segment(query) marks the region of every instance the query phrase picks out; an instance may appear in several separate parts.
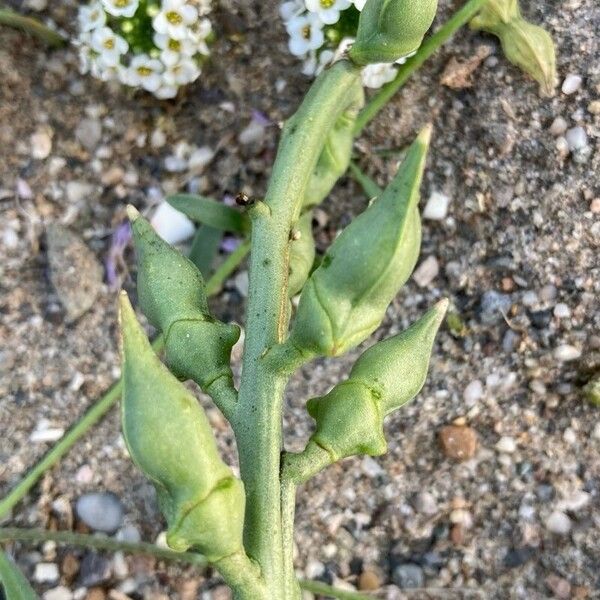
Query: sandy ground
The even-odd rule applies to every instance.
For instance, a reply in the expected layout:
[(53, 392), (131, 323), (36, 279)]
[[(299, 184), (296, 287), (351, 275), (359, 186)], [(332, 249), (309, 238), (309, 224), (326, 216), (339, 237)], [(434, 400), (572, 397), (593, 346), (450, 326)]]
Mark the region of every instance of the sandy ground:
[[(413, 279), (397, 297), (378, 336), (399, 331), (441, 297), (448, 296), (464, 327), (459, 335), (444, 327), (436, 344), (429, 380), (417, 400), (388, 420), (389, 454), (379, 459), (350, 459), (317, 476), (298, 496), (297, 567), (304, 576), (366, 588), (367, 571), (389, 597), (433, 597), (399, 590), (407, 572), (416, 573), (427, 587), (446, 589), (445, 598), (470, 597), (464, 587), (488, 598), (591, 598), (600, 595), (598, 564), (600, 560), (600, 430), (597, 410), (582, 398), (580, 386), (599, 365), (600, 116), (592, 103), (600, 100), (600, 8), (594, 0), (571, 0), (563, 2), (527, 2), (524, 8), (531, 19), (545, 24), (557, 41), (560, 80), (575, 73), (584, 79), (576, 93), (541, 99), (535, 84), (505, 62), (494, 39), (465, 30), (417, 75), (356, 143), (356, 160), (382, 185), (395, 169), (395, 157), (426, 121), (436, 127), (423, 192), (423, 207), (435, 191), (451, 198), (446, 219), (425, 220), (422, 261), (428, 260), (419, 284)], [(293, 112), (308, 84), (287, 49), (274, 3), (223, 1), (214, 17), (219, 36), (203, 78), (173, 103), (116, 90), (78, 74), (76, 54), (70, 49), (48, 53), (40, 44), (19, 33), (3, 29), (0, 34), (0, 400), (0, 492), (8, 491), (49, 447), (31, 433), (67, 428), (117, 376), (115, 291), (95, 278), (89, 260), (103, 262), (127, 201), (146, 211), (168, 192), (186, 188), (219, 197), (242, 190), (259, 196), (264, 192), (278, 137), (277, 123)], [(70, 526), (72, 504), (87, 491), (113, 491), (124, 505), (124, 522), (135, 526), (146, 540), (154, 540), (163, 527), (151, 488), (126, 457), (115, 410), (37, 486), (7, 522), (24, 526)], [(115, 590), (134, 598), (224, 598), (227, 594), (213, 574), (180, 570), (149, 559), (99, 557), (83, 550), (14, 544), (15, 555), (31, 579), (38, 562), (58, 563), (61, 582), (35, 583), (40, 594), (61, 584), (81, 598), (121, 598)], [(101, 288), (90, 310), (73, 323), (52, 283), (44, 225), (67, 225), (93, 253), (92, 259), (75, 251), (78, 272), (71, 287)], [(324, 392), (347, 372), (358, 350), (340, 360), (321, 360), (297, 373), (289, 388), (285, 423), (289, 449), (298, 449), (310, 431), (304, 400)], [(325, 205), (315, 233), (321, 250), (367, 202), (354, 182), (345, 178)], [(452, 56), (462, 60), (474, 56), (484, 44), (492, 53), (473, 74), (473, 86), (455, 91), (439, 85), (440, 75)], [(443, 427), (454, 422), (471, 429), (479, 440), (473, 456), (461, 464), (444, 455), (437, 440)], [(200, 173), (168, 171), (169, 159), (183, 143), (215, 150), (214, 160)], [(243, 275), (228, 284), (213, 305), (223, 319), (243, 320)], [(563, 153), (552, 125), (557, 116), (587, 132), (588, 148), (574, 153)], [(40, 13), (72, 32), (75, 2), (53, 3)], [(224, 452), (233, 460), (233, 438), (218, 412), (204, 399)], [(274, 123), (248, 136), (255, 110)], [(443, 2), (439, 20), (449, 13), (451, 2)], [(90, 570), (99, 584), (84, 585)], [(126, 273), (124, 287), (133, 289), (132, 277)]]

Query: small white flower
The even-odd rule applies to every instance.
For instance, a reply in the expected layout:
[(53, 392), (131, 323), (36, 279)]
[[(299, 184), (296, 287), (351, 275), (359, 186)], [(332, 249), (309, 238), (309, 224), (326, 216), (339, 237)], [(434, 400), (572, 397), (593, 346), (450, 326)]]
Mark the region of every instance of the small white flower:
[(323, 70), (335, 60), (335, 54), (332, 50), (326, 49), (321, 51), (317, 58), (317, 52), (315, 51), (310, 52), (308, 59), (304, 62), (302, 72), (304, 75), (311, 76), (319, 75)]
[(107, 12), (112, 15), (118, 17), (133, 17), (139, 6), (139, 0), (102, 0), (102, 4)]
[(302, 14), (305, 10), (305, 5), (304, 0), (290, 0), (280, 5), (279, 10), (280, 15), (282, 19), (286, 22), (293, 18)]
[(366, 0), (353, 0), (354, 6), (358, 9), (356, 10), (362, 11), (366, 3)]
[(171, 99), (177, 96), (178, 91), (178, 87), (164, 85), (154, 92), (155, 96), (160, 99)]
[(165, 65), (170, 66), (176, 64), (182, 57), (193, 57), (198, 51), (198, 47), (192, 39), (176, 40), (164, 34), (154, 34), (154, 41), (157, 47), (161, 50), (160, 59)]
[(393, 64), (386, 63), (368, 64), (362, 71), (362, 77), (363, 85), (370, 88), (379, 88), (391, 81), (395, 78), (397, 72)]
[(323, 23), (328, 24), (334, 24), (340, 19), (340, 12), (348, 8), (352, 4), (352, 0), (305, 0), (307, 9), (312, 13), (317, 14)]
[(103, 26), (106, 22), (106, 14), (102, 6), (99, 2), (93, 2), (87, 6), (83, 5), (79, 7), (78, 18), (80, 31), (87, 32)]
[(298, 56), (303, 56), (312, 50), (316, 50), (322, 46), (324, 41), (323, 24), (317, 15), (313, 13), (294, 17), (287, 23), (286, 27), (290, 38), (288, 42), (289, 49), (292, 54)]
[(184, 39), (188, 37), (189, 27), (198, 21), (198, 10), (193, 6), (187, 3), (183, 0), (163, 0), (161, 11), (153, 18), (153, 26), (156, 32), (167, 35), (171, 38), (176, 39)]
[(98, 53), (102, 62), (108, 66), (112, 66), (117, 65), (120, 61), (120, 57), (127, 52), (129, 46), (125, 39), (114, 33), (109, 27), (103, 27), (93, 31), (91, 38), (91, 48)]
[(135, 87), (141, 87), (150, 92), (154, 92), (160, 88), (163, 83), (162, 74), (164, 70), (164, 65), (158, 60), (152, 58), (146, 54), (134, 56), (128, 68), (123, 74), (122, 81), (128, 85)]
[(168, 65), (163, 74), (163, 81), (167, 86), (172, 87), (183, 85), (190, 83), (199, 77), (200, 71), (194, 59), (182, 57), (176, 64)]

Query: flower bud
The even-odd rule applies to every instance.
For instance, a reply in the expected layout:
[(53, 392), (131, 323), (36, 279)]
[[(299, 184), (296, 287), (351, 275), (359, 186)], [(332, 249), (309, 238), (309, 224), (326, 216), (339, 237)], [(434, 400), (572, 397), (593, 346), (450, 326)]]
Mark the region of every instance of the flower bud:
[(542, 93), (546, 95), (552, 95), (557, 82), (555, 49), (552, 38), (544, 29), (527, 21), (522, 17), (517, 0), (490, 0), (484, 6), (481, 11), (470, 23), (471, 28), (477, 30), (483, 30), (496, 36), (500, 39), (505, 56), (509, 61), (534, 78), (540, 85)]
[(290, 245), (289, 275), (288, 286), (288, 295), (290, 298), (296, 295), (302, 288), (307, 280), (313, 265), (315, 257), (315, 248), (312, 230), (312, 210), (300, 217), (294, 231), (298, 235), (292, 239)]
[(336, 386), (327, 395), (309, 400), (307, 407), (309, 414), (316, 420), (316, 430), (310, 441), (327, 451), (332, 462), (354, 455), (365, 454), (375, 456), (385, 453), (387, 446), (383, 431), (383, 424), (385, 416), (405, 404), (419, 393), (425, 381), (435, 336), (447, 309), (448, 301), (443, 300), (407, 330), (387, 340), (377, 343), (362, 354), (352, 369), (348, 380)]
[(313, 272), (302, 291), (295, 321), (290, 337), (290, 343), (304, 353), (334, 356), (342, 354), (365, 339), (379, 326), (391, 301), (410, 276), (417, 260), (420, 248), (420, 220), (418, 209), (419, 192), (431, 131), (428, 126), (419, 136), (408, 151), (407, 156), (393, 181), (381, 196), (343, 231), (330, 247), (318, 269)]
[(122, 423), (125, 440), (132, 459), (156, 487), (160, 507), (168, 523), (167, 544), (179, 552), (194, 547), (213, 561), (241, 550), (245, 498), (242, 483), (235, 478), (231, 470), (220, 458), (208, 419), (197, 401), (160, 361), (153, 351), (124, 292), (120, 302), (120, 316), (122, 336), (123, 382)]
[(403, 57), (415, 52), (420, 46), (425, 35), (434, 20), (437, 9), (437, 0), (367, 0), (360, 16), (356, 40), (349, 52), (349, 57), (355, 64), (362, 65), (377, 63), (392, 63)]
[(309, 180), (306, 190), (302, 208), (306, 210), (320, 204), (329, 194), (339, 178), (346, 172), (350, 163), (354, 140), (354, 127), (358, 113), (364, 104), (364, 91), (360, 81), (357, 81), (351, 93), (353, 97), (349, 103), (349, 107), (337, 120), (330, 131), (324, 145), (316, 166)]
[(174, 248), (160, 238), (148, 222), (131, 206), (129, 212), (131, 218), (138, 263), (137, 287), (141, 307), (151, 323), (164, 332), (167, 363), (175, 375), (183, 379), (193, 379), (204, 391), (219, 378), (225, 376), (232, 380), (230, 361), (231, 349), (241, 334), (238, 326), (217, 321), (209, 313), (203, 278), (197, 267)]

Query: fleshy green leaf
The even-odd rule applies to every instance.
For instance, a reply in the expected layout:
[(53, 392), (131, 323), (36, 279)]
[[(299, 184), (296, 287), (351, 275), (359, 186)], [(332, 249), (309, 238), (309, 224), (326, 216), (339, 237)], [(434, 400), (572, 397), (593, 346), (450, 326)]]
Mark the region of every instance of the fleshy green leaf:
[(40, 600), (20, 570), (5, 553), (0, 548), (0, 581), (6, 600)]
[(189, 258), (200, 271), (205, 279), (210, 275), (215, 258), (218, 252), (223, 235), (220, 230), (206, 225), (200, 225), (197, 230), (192, 242)]
[(249, 217), (245, 214), (240, 212), (234, 208), (228, 206), (221, 202), (201, 196), (188, 194), (177, 194), (167, 198), (169, 204), (195, 222), (202, 223), (221, 230), (236, 233), (248, 233), (250, 228)]

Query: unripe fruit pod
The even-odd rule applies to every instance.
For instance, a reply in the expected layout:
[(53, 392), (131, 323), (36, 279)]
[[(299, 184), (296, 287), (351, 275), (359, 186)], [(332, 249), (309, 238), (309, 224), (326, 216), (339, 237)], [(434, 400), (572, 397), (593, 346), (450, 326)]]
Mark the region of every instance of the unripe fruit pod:
[(171, 325), (178, 320), (204, 319), (209, 313), (203, 278), (200, 272), (193, 263), (160, 237), (146, 219), (142, 217), (134, 207), (128, 206), (128, 214), (131, 221), (138, 265), (137, 288), (140, 305), (144, 313), (152, 325), (167, 334)]
[(197, 401), (160, 361), (153, 351), (124, 292), (120, 302), (120, 317), (122, 337), (123, 381), (122, 423), (125, 440), (132, 459), (156, 487), (160, 506), (168, 524), (167, 542), (174, 550), (181, 551), (193, 547), (214, 561), (242, 549), (242, 538), (245, 498), (241, 482), (235, 478), (231, 470), (220, 458), (211, 428), (204, 412)]
[(414, 52), (419, 48), (426, 33), (434, 20), (437, 9), (437, 0), (367, 0), (360, 16), (356, 40), (349, 52), (349, 57), (355, 64), (362, 65), (377, 63), (392, 63)]
[(556, 55), (552, 37), (542, 28), (525, 20), (521, 14), (518, 0), (489, 0), (470, 24), (472, 29), (485, 31), (495, 35), (500, 39), (505, 56), (513, 64), (534, 78), (539, 84), (543, 94), (549, 96), (553, 94), (557, 82), (556, 67)]
[(315, 257), (315, 247), (312, 229), (312, 210), (300, 217), (295, 229), (298, 235), (298, 239), (292, 239), (290, 243), (289, 277), (288, 282), (288, 295), (290, 298), (296, 295), (303, 287), (309, 275), (313, 265)]
[(338, 180), (347, 170), (350, 163), (355, 136), (354, 127), (358, 113), (364, 104), (364, 90), (361, 82), (358, 78), (352, 91), (348, 109), (337, 119), (328, 135), (317, 163), (308, 182), (302, 207), (305, 210), (320, 204), (327, 197)]
[(316, 431), (311, 437), (311, 442), (326, 450), (332, 462), (354, 455), (367, 454), (373, 456), (383, 454), (387, 448), (383, 430), (384, 417), (405, 404), (419, 393), (425, 381), (428, 369), (433, 342), (447, 309), (448, 301), (444, 299), (407, 330), (387, 340), (377, 343), (362, 354), (352, 369), (348, 380), (336, 386), (327, 395), (309, 400), (307, 407), (309, 414), (316, 420)]
[(332, 463), (353, 455), (367, 454), (373, 456), (384, 454), (388, 448), (383, 431), (383, 416), (380, 401), (367, 386), (349, 380), (333, 388), (327, 395), (309, 400), (307, 407), (309, 413), (316, 422), (316, 431), (311, 437), (311, 441), (315, 442), (329, 453)]
[(223, 323), (213, 318), (209, 312), (202, 275), (195, 265), (174, 248), (159, 237), (150, 224), (132, 207), (128, 207), (133, 230), (138, 264), (137, 288), (141, 307), (151, 323), (164, 332), (167, 364), (179, 378), (194, 380), (205, 391), (217, 379), (224, 376), (232, 380), (230, 361), (231, 349), (239, 338), (240, 331), (237, 325)]
[(417, 395), (425, 383), (432, 349), (436, 334), (447, 311), (448, 301), (442, 300), (408, 329), (390, 338), (373, 345), (361, 355), (351, 370), (350, 381), (360, 382), (376, 392), (381, 399), (383, 415), (386, 415), (399, 408)]
[(313, 272), (302, 291), (296, 317), (290, 337), (290, 343), (304, 353), (334, 356), (342, 354), (368, 337), (380, 325), (389, 304), (413, 272), (420, 250), (420, 218), (418, 212), (419, 189), (425, 164), (431, 129), (427, 126), (409, 149), (406, 158), (393, 181), (380, 197), (348, 226), (332, 244), (318, 269)]

